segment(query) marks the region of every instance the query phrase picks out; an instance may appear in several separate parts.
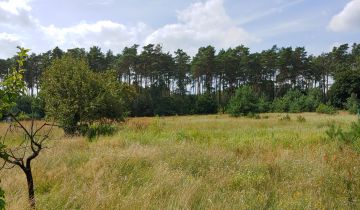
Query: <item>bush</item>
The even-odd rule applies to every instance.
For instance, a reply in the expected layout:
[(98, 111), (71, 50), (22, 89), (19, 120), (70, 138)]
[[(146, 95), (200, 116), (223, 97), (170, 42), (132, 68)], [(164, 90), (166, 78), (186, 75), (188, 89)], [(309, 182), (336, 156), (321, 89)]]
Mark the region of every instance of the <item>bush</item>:
[(236, 91), (235, 96), (231, 98), (228, 109), (228, 113), (232, 116), (238, 117), (239, 116), (245, 116), (250, 114), (259, 113), (259, 99), (258, 97), (252, 89), (251, 87), (247, 86), (243, 86)]
[(131, 114), (133, 116), (138, 116), (136, 117), (143, 116), (153, 116), (154, 114), (153, 102), (152, 101), (151, 92), (149, 88), (143, 88), (139, 94), (137, 96), (132, 105)]
[(282, 98), (278, 98), (274, 100), (272, 104), (272, 111), (275, 112), (281, 113), (283, 112), (287, 112), (288, 110), (288, 102)]
[(44, 106), (44, 104), (43, 99), (42, 101), (40, 97), (34, 97), (26, 95), (22, 95), (16, 99), (16, 105), (13, 109), (12, 112), (15, 113), (22, 113), (30, 117), (32, 117), (35, 119), (40, 119), (45, 117)]
[(23, 112), (21, 112), (17, 115), (17, 119), (21, 121), (24, 121), (32, 119), (31, 118), (29, 115)]
[(273, 111), (278, 112), (301, 112), (303, 109), (305, 102), (304, 103), (305, 100), (304, 95), (298, 90), (290, 90), (281, 98), (275, 99), (273, 103)]
[(339, 127), (334, 124), (331, 124), (326, 132), (327, 137), (332, 140), (337, 140), (346, 144), (352, 145), (359, 141), (360, 139), (360, 120), (356, 121), (358, 122), (353, 122), (351, 125), (350, 129), (346, 131), (344, 131)]
[(336, 109), (333, 107), (332, 106), (321, 103), (316, 110), (317, 113), (326, 114), (333, 114), (337, 113)]
[(217, 109), (218, 109), (216, 101), (214, 97), (210, 94), (204, 94), (199, 96), (198, 95), (195, 106), (195, 111), (194, 109), (195, 114), (212, 114), (217, 113)]
[(4, 189), (3, 191), (0, 187), (0, 210), (5, 210), (5, 194)]
[(260, 113), (265, 113), (270, 111), (270, 104), (268, 100), (267, 101), (265, 97), (260, 97), (258, 104), (258, 109)]
[(305, 122), (306, 122), (306, 120), (303, 116), (299, 115), (298, 117), (297, 115), (297, 121), (302, 123)]
[(306, 99), (305, 100), (305, 111), (313, 112), (317, 110), (316, 109), (321, 103), (322, 98), (323, 94), (321, 90), (318, 88), (313, 88), (308, 90)]
[(281, 117), (280, 120), (281, 121), (291, 121), (291, 118), (289, 114), (285, 114), (287, 115)]
[(0, 187), (0, 210), (5, 210), (5, 203), (6, 205), (5, 200), (5, 193)]
[(303, 94), (301, 91), (297, 90), (289, 90), (282, 98), (278, 98), (273, 101), (272, 106), (272, 111), (277, 112), (289, 112), (293, 113), (306, 112), (311, 112), (316, 110), (316, 109), (319, 105), (321, 101), (321, 91), (318, 89), (310, 89), (307, 94), (308, 95)]
[(91, 141), (100, 136), (109, 136), (114, 135), (117, 131), (118, 130), (117, 126), (111, 124), (101, 123), (95, 123), (89, 126), (83, 126), (82, 128), (82, 132), (83, 136), (87, 136), (85, 137), (90, 141)]
[(261, 116), (258, 114), (253, 113), (249, 113), (245, 116), (248, 118), (257, 119), (261, 119)]
[(339, 138), (338, 137), (342, 135), (342, 130), (339, 126), (338, 128), (334, 123), (330, 123), (332, 124), (328, 125), (328, 128), (325, 132), (325, 133), (330, 140), (334, 140)]
[(348, 98), (346, 103), (345, 106), (349, 113), (353, 114), (357, 114), (358, 112), (359, 107), (360, 108), (359, 106), (359, 102), (356, 94), (352, 94), (351, 97)]

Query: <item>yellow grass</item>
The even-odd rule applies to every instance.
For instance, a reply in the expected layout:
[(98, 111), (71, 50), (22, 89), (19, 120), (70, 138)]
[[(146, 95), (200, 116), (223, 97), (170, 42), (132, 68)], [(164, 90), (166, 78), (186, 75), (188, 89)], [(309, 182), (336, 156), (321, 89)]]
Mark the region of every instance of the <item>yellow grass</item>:
[[(324, 133), (328, 124), (333, 123), (346, 127), (357, 118), (343, 113), (334, 116), (311, 113), (290, 114), (291, 121), (278, 120), (285, 114), (262, 114), (263, 119), (233, 118), (223, 115), (152, 118), (133, 118), (121, 125), (119, 133), (111, 137), (102, 137), (94, 142), (87, 142), (84, 138), (58, 139), (49, 144), (50, 148), (40, 155), (33, 163), (38, 209), (190, 209), (360, 209), (360, 155), (348, 147), (326, 139)], [(1, 185), (6, 193), (7, 208), (13, 210), (27, 208), (25, 176), (18, 170), (1, 171)], [(296, 121), (298, 114), (306, 118), (305, 122)], [(56, 131), (58, 136), (62, 132)]]

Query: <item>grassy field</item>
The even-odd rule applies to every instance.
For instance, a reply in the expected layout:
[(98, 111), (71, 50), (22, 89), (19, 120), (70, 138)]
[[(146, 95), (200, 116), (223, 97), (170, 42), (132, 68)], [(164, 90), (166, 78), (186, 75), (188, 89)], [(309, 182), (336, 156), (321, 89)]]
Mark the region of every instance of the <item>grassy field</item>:
[[(133, 118), (120, 126), (119, 133), (111, 137), (102, 137), (94, 142), (89, 142), (82, 138), (56, 138), (34, 163), (36, 194), (38, 209), (267, 209), (360, 209), (360, 155), (349, 147), (325, 138), (325, 131), (331, 122), (346, 127), (357, 118), (343, 113), (334, 116), (311, 113), (290, 114), (291, 120), (280, 120), (285, 114), (263, 114), (261, 119), (233, 118), (223, 115), (178, 117)], [(1, 172), (1, 185), (6, 192), (7, 207), (11, 210), (26, 209), (27, 204), (25, 176), (17, 169)], [(305, 122), (297, 121), (299, 114), (305, 118)]]

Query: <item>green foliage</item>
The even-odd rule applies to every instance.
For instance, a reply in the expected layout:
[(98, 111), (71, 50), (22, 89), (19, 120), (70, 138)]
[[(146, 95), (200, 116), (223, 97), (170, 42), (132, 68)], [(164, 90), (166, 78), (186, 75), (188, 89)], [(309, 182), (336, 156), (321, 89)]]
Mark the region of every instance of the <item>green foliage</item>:
[(139, 93), (138, 93), (132, 105), (132, 107), (131, 112), (132, 116), (150, 116), (154, 115), (153, 106), (152, 100), (151, 93), (148, 89), (144, 89)]
[(316, 111), (317, 113), (326, 114), (336, 114), (337, 112), (337, 111), (333, 106), (329, 105), (327, 105), (322, 103), (317, 107)]
[(232, 116), (238, 117), (239, 116), (245, 116), (249, 114), (250, 113), (259, 113), (259, 99), (258, 97), (252, 89), (251, 87), (247, 86), (243, 86), (236, 91), (235, 95), (230, 101), (228, 109), (228, 113)]
[(24, 121), (32, 119), (33, 118), (29, 115), (23, 112), (19, 112), (16, 117), (18, 117), (16, 118), (20, 121)]
[(300, 115), (298, 116), (297, 117), (297, 121), (302, 123), (306, 122), (306, 121), (305, 117), (304, 117)]
[(157, 115), (161, 116), (176, 115), (176, 114), (180, 115), (194, 113), (194, 109), (195, 109), (194, 105), (196, 102), (196, 98), (191, 95), (182, 95), (178, 94), (168, 95), (162, 93), (169, 91), (163, 87), (161, 88), (153, 86), (149, 88), (142, 88), (136, 96), (133, 102), (131, 112), (131, 116), (152, 116)]
[(306, 112), (311, 112), (316, 110), (321, 101), (321, 93), (319, 89), (310, 89), (307, 95), (303, 94), (301, 91), (297, 90), (290, 90), (281, 98), (276, 98), (272, 104), (272, 110), (275, 112), (289, 112), (293, 113)]
[(330, 99), (333, 105), (342, 109), (345, 103), (346, 105), (347, 99), (352, 96), (350, 95), (353, 93), (360, 93), (360, 63), (356, 63), (355, 68), (349, 67), (348, 68), (342, 67), (338, 67), (339, 69), (335, 74), (334, 76), (335, 82), (331, 87), (329, 93)]
[(340, 135), (341, 137), (343, 132), (341, 128), (337, 126), (333, 123), (332, 123), (328, 125), (328, 129), (325, 132), (325, 133), (329, 139), (333, 140), (336, 139), (337, 139)]
[[(23, 68), (25, 60), (27, 56), (28, 49), (23, 49), (25, 48), (18, 47), (19, 51), (17, 54), (17, 66), (10, 69), (9, 73), (5, 76), (3, 81), (0, 84), (0, 115), (7, 114), (16, 106), (16, 99), (21, 95), (25, 93), (25, 89), (26, 85), (23, 79), (24, 70)], [(7, 146), (2, 140), (0, 143), (0, 158), (7, 163), (9, 159), (10, 155), (5, 150)], [(0, 188), (0, 210), (5, 210), (5, 195), (4, 191)], [(1, 166), (4, 167), (5, 165)]]
[[(360, 139), (360, 120), (356, 121), (358, 122), (353, 122), (351, 125), (350, 129), (344, 131), (343, 129), (333, 123), (331, 124), (326, 132), (327, 137), (331, 140), (336, 140), (346, 144), (348, 144), (352, 146), (356, 145)], [(355, 148), (358, 149), (360, 148)]]
[(195, 108), (194, 113), (199, 114), (213, 114), (217, 112), (217, 105), (215, 99), (212, 95), (208, 94), (205, 94), (198, 96), (195, 104)]
[(6, 205), (5, 200), (5, 193), (0, 187), (0, 210), (5, 210), (5, 203)]
[(76, 59), (66, 55), (59, 59), (55, 60), (48, 70), (44, 74), (42, 80), (42, 97), (45, 101), (45, 109), (48, 116), (59, 122), (67, 134), (76, 134), (79, 130), (79, 126), (84, 124), (87, 125), (95, 121), (103, 119), (118, 120), (122, 120), (125, 116), (127, 112), (126, 108), (130, 106), (125, 103), (129, 101), (129, 96), (134, 95), (132, 89), (117, 82), (114, 72), (98, 73), (92, 72), (84, 59)]
[(81, 131), (83, 136), (84, 136), (90, 141), (92, 141), (100, 136), (109, 136), (114, 135), (117, 131), (118, 130), (117, 126), (109, 123), (103, 123), (99, 122), (101, 123), (94, 123), (88, 126), (86, 126), (82, 127)]
[(318, 88), (312, 88), (307, 91), (307, 95), (305, 101), (305, 111), (312, 112), (314, 112), (319, 105), (321, 104), (322, 98), (322, 93), (320, 89)]
[(270, 106), (271, 106), (268, 100), (263, 96), (259, 98), (258, 105), (258, 109), (260, 113), (265, 113), (270, 111)]
[(15, 105), (12, 109), (12, 112), (15, 113), (24, 114), (32, 118), (37, 119), (41, 119), (45, 117), (44, 104), (43, 100), (39, 97), (35, 96), (34, 97), (27, 95), (20, 95), (16, 100), (16, 107)]
[(300, 112), (300, 110), (304, 107), (305, 101), (304, 95), (301, 92), (297, 90), (291, 90), (287, 92), (284, 97), (275, 99), (272, 105), (273, 105), (273, 111), (276, 112)]
[(291, 118), (289, 114), (287, 114), (283, 116), (278, 120), (283, 121), (291, 121)]
[(261, 116), (259, 114), (253, 113), (251, 113), (251, 112), (247, 114), (246, 117), (254, 119), (261, 119)]
[(351, 94), (351, 95), (347, 100), (345, 106), (349, 113), (353, 114), (357, 114), (360, 108), (360, 106), (359, 101), (356, 94)]
[(4, 80), (0, 83), (0, 110), (1, 114), (5, 114), (11, 110), (16, 104), (16, 99), (21, 95), (25, 93), (25, 91), (26, 85), (23, 79), (24, 70), (23, 68), (25, 60), (27, 56), (28, 49), (26, 49), (18, 47), (20, 51), (18, 53), (17, 63), (17, 67), (15, 67), (11, 68), (9, 73), (5, 76)]

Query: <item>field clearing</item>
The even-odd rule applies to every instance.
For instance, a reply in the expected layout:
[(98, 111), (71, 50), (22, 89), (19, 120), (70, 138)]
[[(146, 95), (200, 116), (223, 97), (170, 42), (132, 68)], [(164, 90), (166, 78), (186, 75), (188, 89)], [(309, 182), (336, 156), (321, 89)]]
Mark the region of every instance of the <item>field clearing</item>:
[[(231, 118), (226, 115), (159, 117), (149, 118), (133, 118), (120, 125), (120, 131), (114, 136), (100, 138), (94, 142), (89, 142), (82, 138), (58, 138), (49, 144), (49, 148), (33, 162), (33, 169), (38, 209), (262, 209), (360, 209), (360, 155), (349, 147), (325, 138), (325, 131), (332, 122), (345, 128), (356, 120), (356, 116), (341, 113), (336, 115), (324, 115), (313, 113), (290, 114), (291, 120), (280, 120), (285, 114), (261, 114), (261, 119), (239, 118)], [(26, 209), (27, 203), (26, 181), (22, 172), (19, 169), (1, 172), (1, 185), (5, 190), (8, 210)], [(305, 118), (305, 122), (301, 122), (296, 119), (301, 115)], [(1, 124), (1, 129), (5, 130), (5, 125)], [(61, 135), (59, 130), (54, 133)]]

